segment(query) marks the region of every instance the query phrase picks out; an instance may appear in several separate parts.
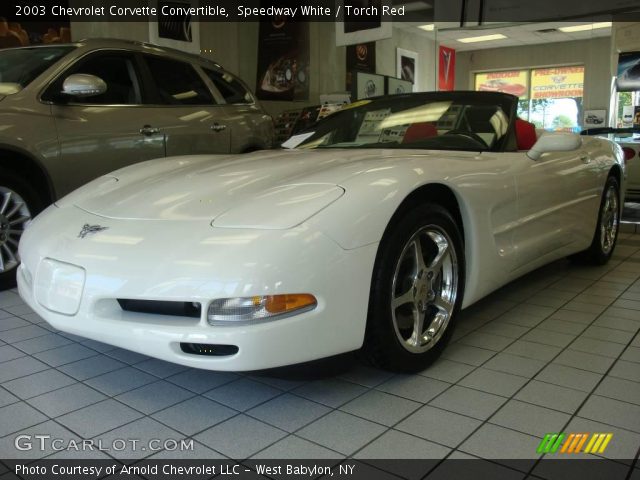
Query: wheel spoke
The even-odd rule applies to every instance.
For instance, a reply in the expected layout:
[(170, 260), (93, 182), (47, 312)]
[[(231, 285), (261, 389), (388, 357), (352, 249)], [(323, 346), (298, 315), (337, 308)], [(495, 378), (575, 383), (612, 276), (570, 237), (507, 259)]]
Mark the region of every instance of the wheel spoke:
[(11, 209), (5, 213), (6, 218), (10, 218), (17, 213), (20, 209), (24, 207), (24, 203), (22, 202), (15, 202), (15, 203)]
[(1, 206), (0, 207), (0, 214), (3, 214), (7, 208), (9, 204), (12, 194), (11, 190), (5, 193), (4, 198), (4, 199)]
[(428, 266), (428, 269), (434, 272), (434, 273), (438, 273), (441, 269), (444, 261), (447, 256), (449, 249), (449, 245), (447, 241), (444, 237), (434, 235), (430, 235), (436, 246), (438, 250), (437, 254)]
[(3, 249), (0, 248), (0, 272), (4, 272), (5, 270), (5, 265), (4, 256), (2, 252)]
[(413, 285), (409, 290), (403, 294), (396, 297), (392, 300), (392, 307), (395, 311), (399, 307), (406, 304), (414, 303)]
[(443, 324), (447, 320), (447, 316), (442, 314), (443, 313), (438, 313), (434, 318), (429, 327), (425, 333), (430, 339), (436, 336)]
[(413, 329), (410, 339), (409, 337), (408, 343), (417, 348), (421, 347), (423, 342), (423, 332), (425, 315), (416, 306), (413, 309)]
[(413, 245), (414, 252), (416, 264), (416, 273), (426, 269), (427, 268), (424, 259), (422, 251), (422, 246), (419, 234), (414, 240)]
[(3, 246), (2, 244), (2, 249), (6, 252), (9, 263), (16, 262), (17, 262), (17, 258), (16, 257), (10, 248), (5, 244)]
[(446, 298), (441, 295), (438, 295), (431, 304), (436, 307), (439, 312), (443, 313), (448, 316), (453, 309), (453, 305)]
[(9, 225), (13, 226), (21, 224), (31, 220), (31, 217), (29, 216), (23, 216), (25, 215), (22, 216), (17, 218), (13, 220), (9, 221)]

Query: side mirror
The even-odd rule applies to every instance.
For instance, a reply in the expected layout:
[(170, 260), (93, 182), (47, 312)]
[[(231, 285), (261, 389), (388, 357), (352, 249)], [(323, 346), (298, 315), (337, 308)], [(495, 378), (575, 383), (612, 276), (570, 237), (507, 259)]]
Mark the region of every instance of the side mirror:
[(527, 156), (533, 160), (538, 160), (542, 154), (550, 152), (572, 151), (578, 149), (581, 145), (581, 136), (571, 133), (551, 133), (544, 133), (527, 153)]
[(107, 84), (100, 78), (96, 76), (88, 74), (72, 74), (64, 80), (61, 94), (77, 97), (89, 97), (99, 95), (105, 93), (107, 90)]

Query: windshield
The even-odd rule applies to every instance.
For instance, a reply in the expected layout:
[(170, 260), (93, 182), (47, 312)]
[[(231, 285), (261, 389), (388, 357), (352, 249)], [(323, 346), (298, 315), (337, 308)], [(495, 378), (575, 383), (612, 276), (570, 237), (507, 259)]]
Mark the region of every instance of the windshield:
[(517, 98), (510, 95), (482, 92), (439, 92), (433, 93), (398, 95), (357, 102), (319, 122), (287, 142), (282, 146), (311, 149), (320, 148), (398, 148), (481, 151), (496, 149), (506, 136)]
[(17, 84), (24, 88), (26, 86), (38, 76), (62, 57), (75, 48), (74, 46), (52, 46), (50, 47), (43, 47), (23, 48), (0, 50), (0, 83), (10, 83)]

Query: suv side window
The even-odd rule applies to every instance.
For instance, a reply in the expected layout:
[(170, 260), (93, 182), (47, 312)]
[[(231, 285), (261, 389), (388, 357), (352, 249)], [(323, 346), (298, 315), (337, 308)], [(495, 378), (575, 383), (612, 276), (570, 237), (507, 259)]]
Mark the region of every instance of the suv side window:
[(253, 97), (238, 80), (228, 73), (208, 69), (203, 67), (202, 69), (211, 80), (222, 96), (227, 104), (243, 104), (254, 103)]
[(100, 105), (132, 105), (141, 104), (141, 96), (140, 83), (136, 71), (134, 59), (131, 55), (112, 52), (108, 53), (98, 52), (74, 64), (56, 80), (43, 96), (43, 100), (55, 100), (61, 91), (63, 82), (69, 75), (78, 73), (95, 75), (105, 81), (108, 90), (103, 94), (70, 101), (73, 103)]
[(173, 105), (209, 105), (215, 103), (211, 93), (201, 77), (191, 64), (184, 62), (151, 55), (143, 55), (157, 93), (158, 99), (162, 104)]

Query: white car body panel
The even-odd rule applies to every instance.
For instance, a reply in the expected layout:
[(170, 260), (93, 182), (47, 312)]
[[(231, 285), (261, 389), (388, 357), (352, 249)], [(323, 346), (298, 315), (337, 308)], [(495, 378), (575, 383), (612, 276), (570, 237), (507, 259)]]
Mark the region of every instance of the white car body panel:
[[(363, 344), (372, 274), (379, 243), (391, 219), (404, 200), (417, 189), (437, 184), (452, 190), (459, 205), (464, 233), (467, 271), (463, 308), (513, 279), (545, 263), (588, 247), (593, 237), (602, 190), (609, 171), (620, 162), (610, 141), (586, 138), (578, 151), (545, 154), (535, 162), (523, 152), (501, 153), (366, 149), (362, 150), (337, 149), (260, 152), (239, 157), (223, 156), (176, 157), (143, 163), (117, 171), (78, 190), (39, 215), (22, 237), (20, 248), (22, 263), (18, 276), (19, 293), (32, 308), (56, 328), (183, 365), (218, 370), (251, 370), (302, 362), (357, 349)], [(319, 300), (316, 309), (290, 317), (249, 326), (209, 326), (206, 316), (207, 306), (216, 298), (310, 292)], [(81, 267), (86, 272), (77, 313), (69, 316), (51, 311), (34, 286), (45, 258)], [(116, 298), (202, 303), (200, 319), (125, 312), (117, 303)], [(182, 352), (179, 343), (237, 344), (240, 352), (230, 357), (198, 356)], [(83, 225), (99, 225), (107, 229), (78, 238)]]

